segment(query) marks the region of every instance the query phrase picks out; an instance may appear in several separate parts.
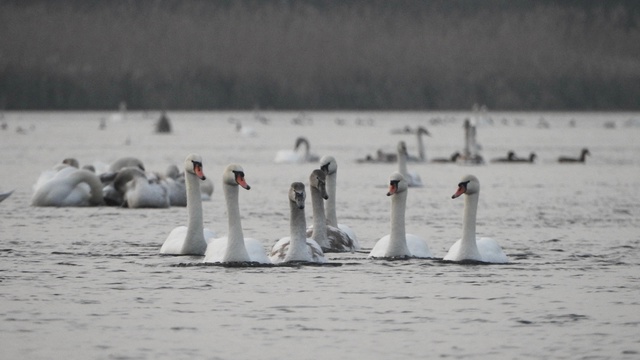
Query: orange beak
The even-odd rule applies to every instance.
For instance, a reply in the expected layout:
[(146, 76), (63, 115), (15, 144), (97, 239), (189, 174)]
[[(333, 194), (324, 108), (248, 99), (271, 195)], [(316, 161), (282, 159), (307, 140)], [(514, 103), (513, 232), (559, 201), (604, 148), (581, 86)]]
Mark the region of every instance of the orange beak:
[(460, 196), (466, 192), (466, 187), (461, 185), (462, 186), (459, 186), (456, 192), (452, 195), (452, 199), (454, 199)]
[(205, 180), (206, 178), (206, 177), (203, 172), (202, 168), (203, 167), (195, 163), (194, 167), (194, 171), (197, 177), (201, 179), (201, 180)]
[(237, 184), (247, 190), (250, 190), (250, 187), (246, 182), (243, 176), (239, 174), (236, 174), (236, 180)]

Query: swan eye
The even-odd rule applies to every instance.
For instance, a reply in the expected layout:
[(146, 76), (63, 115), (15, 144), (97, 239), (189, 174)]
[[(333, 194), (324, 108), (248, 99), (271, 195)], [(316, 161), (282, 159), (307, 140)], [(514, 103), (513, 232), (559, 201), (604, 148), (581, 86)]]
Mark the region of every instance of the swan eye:
[(325, 164), (321, 166), (321, 170), (326, 173), (330, 172), (329, 171), (329, 163)]
[(397, 189), (399, 182), (399, 180), (391, 180), (390, 182), (390, 186), (396, 187)]
[(457, 185), (460, 187), (462, 187), (466, 190), (467, 187), (470, 181), (469, 179), (469, 181), (461, 182)]

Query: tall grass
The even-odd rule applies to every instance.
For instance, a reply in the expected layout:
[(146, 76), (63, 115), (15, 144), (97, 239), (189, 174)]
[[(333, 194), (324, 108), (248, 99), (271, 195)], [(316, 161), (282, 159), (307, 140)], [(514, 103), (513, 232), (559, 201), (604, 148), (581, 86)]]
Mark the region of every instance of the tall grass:
[(113, 109), (122, 99), (132, 108), (213, 109), (262, 107), (284, 109), (460, 109), (479, 102), (495, 109), (640, 109), (640, 11), (630, 2), (603, 2), (599, 5), (571, 1), (559, 6), (553, 2), (455, 1), (241, 1), (56, 1), (0, 2), (0, 100), (7, 109)]

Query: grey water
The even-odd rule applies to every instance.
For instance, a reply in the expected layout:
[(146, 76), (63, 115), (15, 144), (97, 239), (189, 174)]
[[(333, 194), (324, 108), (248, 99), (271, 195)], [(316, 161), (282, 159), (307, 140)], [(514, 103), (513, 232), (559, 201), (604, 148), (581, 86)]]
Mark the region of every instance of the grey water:
[[(296, 136), (307, 136), (313, 153), (334, 155), (338, 162), (338, 220), (354, 229), (364, 249), (389, 232), (390, 199), (385, 195), (388, 178), (398, 165), (357, 163), (358, 159), (382, 149), (391, 153), (400, 139), (406, 141), (412, 153), (417, 154), (415, 135), (391, 133), (405, 126), (426, 126), (432, 135), (426, 139), (427, 158), (448, 156), (463, 147), (462, 120), (478, 115), (468, 112), (263, 112), (169, 112), (174, 130), (171, 134), (154, 134), (154, 124), (160, 113), (44, 112), (7, 112), (0, 120), (8, 125), (0, 134), (0, 192), (16, 190), (0, 204), (0, 335), (1, 359), (156, 359), (399, 358), (637, 359), (640, 354), (640, 113), (489, 113), (478, 128), (478, 141), (487, 160), (513, 150), (523, 157), (534, 151), (538, 157), (534, 164), (488, 164), (477, 166), (450, 164), (409, 163), (410, 170), (418, 172), (426, 186), (410, 189), (407, 207), (407, 231), (426, 237), (433, 254), (441, 259), (461, 234), (463, 201), (450, 199), (461, 176), (471, 172), (481, 180), (477, 234), (496, 238), (511, 260), (503, 265), (455, 264), (437, 260), (368, 260), (366, 252), (327, 254), (330, 266), (246, 267), (200, 266), (201, 258), (160, 256), (159, 247), (173, 227), (186, 224), (186, 209), (73, 208), (30, 207), (31, 190), (40, 173), (70, 156), (98, 168), (122, 156), (138, 156), (149, 170), (161, 172), (170, 164), (180, 164), (189, 153), (202, 154), (205, 174), (216, 182), (213, 199), (203, 202), (205, 226), (224, 234), (226, 225), (224, 204), (220, 189), (221, 172), (230, 161), (242, 164), (251, 190), (240, 192), (240, 204), (244, 234), (264, 241), (265, 250), (288, 232), (287, 187), (294, 181), (308, 182), (309, 173), (319, 164), (273, 164), (276, 151), (293, 147)], [(557, 164), (558, 155), (577, 156), (584, 146), (592, 152), (584, 164)], [(232, 121), (254, 128), (256, 137), (243, 137)]]

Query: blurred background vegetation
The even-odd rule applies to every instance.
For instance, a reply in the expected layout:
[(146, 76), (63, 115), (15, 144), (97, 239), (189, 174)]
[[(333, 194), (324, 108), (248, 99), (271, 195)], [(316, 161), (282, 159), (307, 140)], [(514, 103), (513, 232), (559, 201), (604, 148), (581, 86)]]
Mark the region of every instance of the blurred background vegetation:
[(124, 100), (130, 109), (469, 109), (475, 102), (496, 110), (640, 110), (640, 2), (619, 0), (596, 1), (444, 0), (315, 1), (309, 0), (147, 1), (58, 0), (54, 1), (0, 1), (0, 109), (114, 109)]

